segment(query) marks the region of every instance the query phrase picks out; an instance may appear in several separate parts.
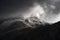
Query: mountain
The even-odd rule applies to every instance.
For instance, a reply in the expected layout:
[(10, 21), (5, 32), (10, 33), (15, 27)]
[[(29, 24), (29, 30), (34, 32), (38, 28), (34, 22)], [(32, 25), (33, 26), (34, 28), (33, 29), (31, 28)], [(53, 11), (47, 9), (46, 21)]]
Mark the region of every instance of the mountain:
[[(19, 18), (19, 21), (17, 21), (18, 17), (15, 21), (15, 18), (13, 21), (11, 17), (11, 21), (10, 18), (8, 22), (7, 20), (5, 21), (1, 24), (0, 25), (0, 40), (60, 40), (60, 22), (58, 22), (54, 24), (50, 24), (43, 22), (45, 21), (39, 21), (41, 20), (35, 17), (31, 17), (27, 19), (23, 19)], [(7, 25), (8, 23), (8, 27)]]

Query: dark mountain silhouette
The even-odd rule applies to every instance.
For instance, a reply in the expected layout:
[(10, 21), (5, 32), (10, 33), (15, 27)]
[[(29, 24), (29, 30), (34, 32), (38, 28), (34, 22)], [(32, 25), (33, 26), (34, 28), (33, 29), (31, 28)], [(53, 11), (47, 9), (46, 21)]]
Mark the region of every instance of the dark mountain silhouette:
[[(6, 27), (7, 26), (2, 26), (2, 25), (4, 22), (1, 24), (0, 25), (1, 25), (0, 28), (0, 40), (60, 40), (60, 22), (54, 23), (56, 24), (51, 24), (51, 25), (47, 23), (44, 23), (44, 24), (40, 21), (35, 21), (37, 20), (39, 20), (34, 18), (30, 19), (31, 18), (21, 21), (15, 21), (10, 24), (10, 25)], [(10, 22), (11, 22), (11, 21), (9, 18), (10, 21), (9, 20), (8, 25), (9, 23)], [(21, 18), (20, 17), (20, 19), (21, 19)], [(35, 19), (36, 20), (34, 20), (34, 19)], [(32, 21), (29, 21), (30, 20)], [(7, 21), (6, 20), (6, 22), (7, 22)]]

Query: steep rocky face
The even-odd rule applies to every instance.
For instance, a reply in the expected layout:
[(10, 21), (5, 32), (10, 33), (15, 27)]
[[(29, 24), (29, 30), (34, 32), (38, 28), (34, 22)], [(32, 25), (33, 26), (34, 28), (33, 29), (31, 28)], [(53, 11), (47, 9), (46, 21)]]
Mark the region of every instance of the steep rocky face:
[[(0, 21), (0, 25), (4, 27), (5, 25), (7, 27), (15, 23), (18, 25), (18, 24), (24, 23), (20, 26), (24, 26), (22, 25), (24, 24), (28, 26), (32, 26), (31, 27), (35, 25), (43, 25), (47, 22), (45, 22), (41, 20), (36, 17), (32, 17), (25, 19), (24, 19), (20, 17), (15, 17), (17, 18), (9, 18), (1, 20)], [(20, 23), (20, 22), (21, 22), (22, 23)]]

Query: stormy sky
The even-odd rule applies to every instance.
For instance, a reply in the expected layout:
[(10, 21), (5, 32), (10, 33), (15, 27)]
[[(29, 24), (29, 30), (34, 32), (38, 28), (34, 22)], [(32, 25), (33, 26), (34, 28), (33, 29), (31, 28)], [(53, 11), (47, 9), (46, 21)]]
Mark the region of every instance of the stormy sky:
[(45, 21), (49, 23), (54, 23), (58, 21), (60, 21), (60, 0), (0, 0), (0, 19), (4, 18), (13, 17), (17, 17), (21, 16), (19, 17), (24, 16), (22, 17), (26, 18), (31, 16), (31, 14), (34, 16), (36, 16), (40, 19)]

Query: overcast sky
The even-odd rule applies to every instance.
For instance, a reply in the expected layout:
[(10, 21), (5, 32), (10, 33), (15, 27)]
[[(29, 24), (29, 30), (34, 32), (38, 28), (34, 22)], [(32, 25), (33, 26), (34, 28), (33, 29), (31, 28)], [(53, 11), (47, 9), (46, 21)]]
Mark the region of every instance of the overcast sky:
[[(17, 17), (22, 15), (23, 13), (25, 18), (26, 17), (30, 16), (33, 12), (33, 15), (38, 16), (41, 14), (42, 11), (42, 13), (41, 20), (42, 18), (45, 22), (46, 21), (50, 23), (54, 23), (58, 21), (60, 21), (60, 1), (58, 0), (0, 0), (0, 7), (1, 5), (0, 10), (0, 18), (5, 17), (16, 17), (17, 15)], [(40, 14), (39, 15), (39, 13), (40, 13)], [(27, 15), (28, 15), (28, 16), (27, 16)]]

